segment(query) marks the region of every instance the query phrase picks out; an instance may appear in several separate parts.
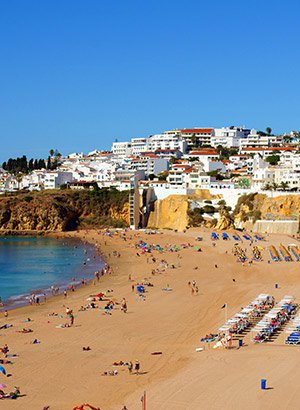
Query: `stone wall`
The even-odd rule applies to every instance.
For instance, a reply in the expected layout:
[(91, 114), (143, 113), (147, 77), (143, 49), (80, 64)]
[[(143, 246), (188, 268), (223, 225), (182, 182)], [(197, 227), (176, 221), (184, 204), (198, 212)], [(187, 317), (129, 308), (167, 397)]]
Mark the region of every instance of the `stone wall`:
[(272, 221), (268, 220), (257, 220), (254, 225), (253, 227), (253, 231), (255, 232), (262, 233), (268, 233), (283, 234), (294, 235), (298, 233), (299, 231), (299, 221), (283, 220)]

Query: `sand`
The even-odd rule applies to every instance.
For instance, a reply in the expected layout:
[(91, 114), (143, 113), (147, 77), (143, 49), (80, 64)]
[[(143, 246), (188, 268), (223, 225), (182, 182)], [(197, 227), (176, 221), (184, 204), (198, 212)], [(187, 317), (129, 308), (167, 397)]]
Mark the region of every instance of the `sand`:
[[(210, 231), (192, 229), (183, 234), (170, 231), (155, 235), (128, 232), (126, 242), (117, 235), (111, 238), (103, 236), (95, 231), (82, 231), (69, 234), (96, 244), (101, 248), (113, 270), (113, 274), (102, 278), (100, 282), (83, 287), (65, 298), (58, 296), (39, 306), (27, 307), (11, 311), (7, 320), (0, 313), (0, 324), (12, 323), (14, 327), (0, 331), (0, 345), (8, 344), (12, 353), (20, 354), (13, 364), (4, 366), (11, 377), (0, 376), (0, 383), (6, 383), (10, 392), (17, 385), (25, 396), (15, 400), (0, 400), (0, 409), (42, 410), (47, 404), (53, 410), (71, 410), (74, 406), (87, 402), (104, 410), (121, 410), (124, 404), (130, 410), (141, 409), (141, 397), (145, 389), (147, 396), (147, 409), (190, 409), (243, 409), (262, 408), (297, 409), (300, 397), (297, 381), (299, 375), (299, 348), (284, 345), (284, 331), (271, 343), (253, 345), (250, 333), (243, 338), (245, 346), (239, 349), (237, 339), (232, 350), (215, 350), (199, 341), (205, 334), (216, 331), (225, 321), (223, 304), (228, 303), (228, 316), (232, 315), (262, 292), (268, 292), (278, 300), (286, 294), (292, 294), (300, 302), (299, 262), (267, 263), (268, 253), (264, 251), (264, 261), (242, 266), (231, 253), (234, 241), (220, 241), (213, 247), (210, 238)], [(118, 302), (125, 296), (128, 306), (128, 313), (124, 314), (118, 304), (110, 316), (95, 308), (78, 313), (79, 306), (85, 305), (87, 296), (107, 289), (113, 289), (113, 299)], [(190, 243), (203, 249), (201, 253), (192, 248), (183, 249), (176, 253), (155, 251), (156, 264), (148, 254), (138, 256), (134, 245), (139, 238), (159, 245)], [(144, 302), (131, 290), (132, 283), (140, 282), (146, 277), (155, 285), (148, 288)], [(112, 366), (113, 361), (140, 360), (142, 375), (130, 375), (126, 366)], [(286, 236), (270, 235), (262, 245), (282, 243), (286, 245), (296, 241)], [(55, 328), (58, 324), (67, 322), (65, 311), (67, 306), (75, 312), (75, 325), (71, 328)], [(162, 258), (175, 265), (175, 269), (168, 268), (162, 274), (150, 275)], [(193, 296), (187, 282), (194, 279), (199, 287), (199, 294)], [(260, 390), (260, 378), (267, 379), (268, 390)], [(34, 333), (22, 334), (16, 332), (24, 327), (31, 327)], [(120, 373), (116, 376), (102, 376), (101, 372), (116, 370)], [(47, 316), (51, 311), (64, 315), (63, 319)], [(195, 242), (198, 235), (203, 236), (203, 242)], [(28, 324), (22, 321), (28, 317), (34, 320)], [(83, 351), (82, 346), (90, 346), (91, 351)], [(31, 344), (36, 337), (41, 344)], [(113, 251), (119, 252), (121, 257), (113, 256)], [(196, 347), (203, 347), (204, 351), (196, 352)], [(173, 291), (162, 291), (169, 286)], [(163, 353), (152, 356), (153, 351)], [(129, 273), (135, 282), (128, 280)], [(244, 242), (243, 246), (249, 248), (249, 244)], [(103, 307), (106, 302), (98, 302)]]

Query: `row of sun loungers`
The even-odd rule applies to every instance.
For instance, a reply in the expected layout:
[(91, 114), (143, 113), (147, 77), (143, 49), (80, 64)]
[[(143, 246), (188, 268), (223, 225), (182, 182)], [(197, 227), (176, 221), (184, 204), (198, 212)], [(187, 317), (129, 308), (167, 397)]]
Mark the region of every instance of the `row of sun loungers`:
[(277, 262), (281, 261), (280, 255), (279, 254), (276, 248), (272, 245), (271, 246), (270, 244), (269, 249), (270, 256), (272, 260)]
[(290, 245), (289, 248), (294, 257), (295, 260), (298, 261), (300, 260), (300, 252), (299, 248), (295, 245)]
[(270, 310), (274, 304), (274, 299), (267, 294), (260, 294), (250, 303), (226, 322), (223, 326), (218, 329), (220, 333), (228, 332), (232, 334), (238, 334), (243, 333), (247, 329), (253, 326), (253, 322), (259, 317)]
[(285, 296), (270, 312), (266, 314), (263, 318), (255, 327), (252, 331), (258, 332), (252, 341), (259, 343), (265, 342), (270, 339), (273, 334), (280, 330), (284, 323), (285, 323), (289, 320), (291, 315), (297, 310), (297, 306), (294, 302), (294, 296)]
[(262, 259), (262, 252), (263, 248), (256, 246), (254, 246), (252, 250), (253, 254), (253, 259), (256, 261), (261, 261)]
[(285, 261), (291, 261), (293, 260), (291, 255), (289, 251), (286, 248), (286, 247), (281, 244), (279, 247), (279, 251)]
[(269, 250), (270, 256), (273, 261), (279, 262), (279, 261), (283, 260), (288, 262), (293, 261), (293, 256), (296, 262), (300, 260), (300, 253), (299, 248), (295, 245), (290, 245), (289, 244), (288, 249), (283, 245), (282, 244), (278, 247), (279, 251), (272, 245), (269, 246)]
[(240, 247), (241, 246), (235, 245), (234, 250), (234, 256), (237, 256), (238, 260), (238, 261), (243, 262), (244, 262), (248, 259), (247, 258), (245, 251)]
[(291, 344), (293, 345), (298, 344), (296, 345), (300, 344), (300, 312), (293, 320), (290, 326), (289, 327), (286, 331), (287, 334), (289, 334), (285, 342), (287, 344)]
[(214, 240), (218, 240), (219, 239), (219, 235), (215, 232), (212, 232), (211, 239)]

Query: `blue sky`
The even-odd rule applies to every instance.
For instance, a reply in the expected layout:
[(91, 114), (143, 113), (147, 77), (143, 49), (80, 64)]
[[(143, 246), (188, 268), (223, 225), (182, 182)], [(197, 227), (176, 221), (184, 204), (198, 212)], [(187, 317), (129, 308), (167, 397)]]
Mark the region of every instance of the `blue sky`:
[(244, 125), (260, 129), (270, 126), (274, 132), (300, 130), (299, 100), (300, 88), (299, 74), (300, 2), (291, 0), (286, 2), (274, 0), (214, 1), (114, 0), (10, 0), (0, 2), (0, 161), (22, 154), (35, 157), (46, 156), (50, 148), (57, 148), (63, 153), (109, 148), (115, 139), (121, 141), (174, 128), (200, 126)]

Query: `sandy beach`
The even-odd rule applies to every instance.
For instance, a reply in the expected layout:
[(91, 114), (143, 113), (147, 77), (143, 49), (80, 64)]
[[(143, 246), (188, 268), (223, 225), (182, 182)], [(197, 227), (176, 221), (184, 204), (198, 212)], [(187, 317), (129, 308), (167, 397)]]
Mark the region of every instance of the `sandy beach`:
[[(299, 347), (284, 345), (285, 336), (284, 329), (273, 342), (254, 345), (251, 332), (243, 337), (244, 346), (238, 349), (238, 340), (234, 340), (232, 349), (212, 349), (210, 344), (200, 342), (201, 337), (216, 332), (225, 321), (225, 310), (221, 308), (226, 302), (228, 318), (261, 293), (273, 295), (277, 301), (285, 295), (293, 295), (300, 304), (299, 262), (270, 262), (267, 250), (263, 251), (263, 261), (255, 262), (251, 265), (238, 263), (232, 252), (234, 241), (217, 241), (213, 247), (209, 230), (191, 229), (184, 233), (168, 231), (153, 235), (132, 231), (126, 232), (126, 242), (119, 233), (110, 237), (96, 231), (82, 231), (63, 234), (91, 242), (101, 249), (113, 272), (65, 297), (57, 296), (38, 306), (30, 306), (10, 311), (7, 319), (1, 312), (0, 326), (8, 322), (14, 326), (0, 331), (0, 346), (8, 344), (10, 352), (20, 355), (11, 364), (3, 365), (10, 377), (0, 376), (0, 382), (7, 385), (6, 391), (12, 391), (15, 386), (19, 386), (24, 396), (14, 400), (0, 400), (0, 409), (42, 410), (44, 406), (50, 406), (50, 410), (68, 410), (83, 403), (89, 403), (104, 410), (121, 410), (125, 404), (129, 410), (141, 409), (141, 397), (146, 390), (148, 409), (184, 410), (209, 409), (274, 409), (298, 409), (300, 394), (296, 381), (300, 375), (298, 363)], [(88, 296), (111, 289), (106, 298), (117, 302), (110, 315), (104, 312), (105, 301), (96, 302), (100, 308), (78, 311), (80, 307), (86, 305)], [(155, 250), (150, 254), (142, 252), (134, 246), (140, 240), (166, 248), (166, 244), (183, 245), (178, 252)], [(264, 248), (270, 244), (274, 245), (295, 243), (295, 239), (278, 235), (271, 235), (259, 244)], [(114, 362), (137, 361), (141, 364), (140, 374), (130, 374), (126, 366), (113, 366)], [(146, 278), (153, 286), (146, 286), (145, 299), (140, 298), (132, 287)], [(73, 327), (63, 328), (56, 327), (67, 322), (66, 307), (73, 309), (75, 320)], [(128, 313), (121, 312), (121, 298), (127, 298)], [(196, 281), (199, 292), (193, 295), (188, 282)], [(260, 390), (261, 378), (267, 379), (268, 390)], [(25, 327), (34, 331), (27, 334), (17, 333)], [(250, 256), (250, 243), (244, 242), (241, 246), (247, 249)], [(119, 371), (114, 377), (103, 372)], [(203, 241), (196, 242), (197, 235), (203, 236)], [(39, 344), (31, 343), (36, 338), (40, 340)], [(29, 317), (33, 320), (28, 323), (23, 322)], [(49, 316), (53, 312), (63, 316)], [(83, 352), (88, 345), (91, 350)], [(152, 274), (156, 269), (161, 272)], [(203, 351), (196, 351), (201, 346)]]

